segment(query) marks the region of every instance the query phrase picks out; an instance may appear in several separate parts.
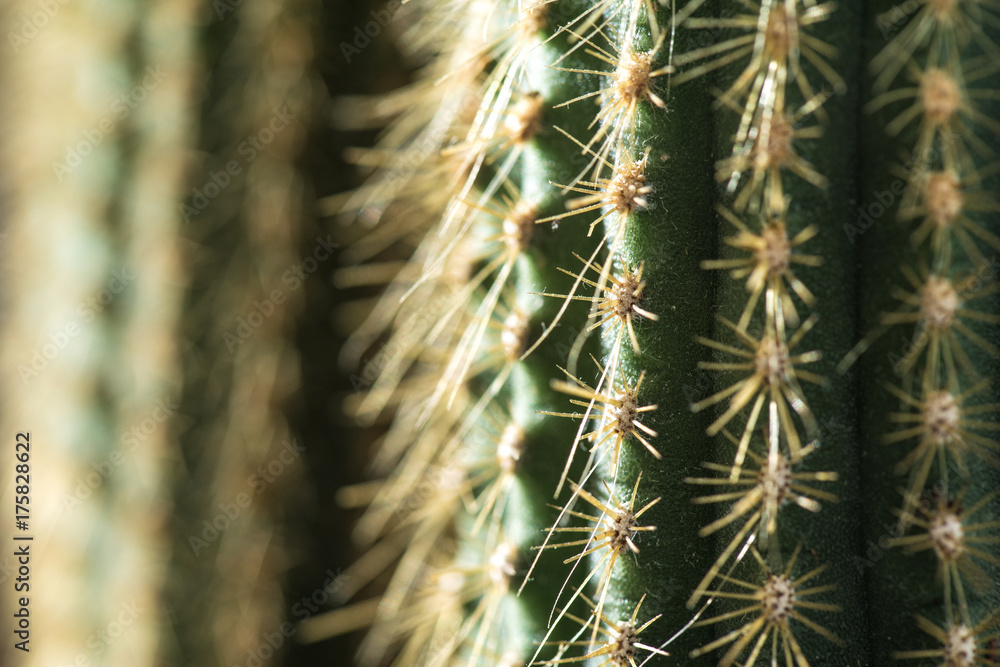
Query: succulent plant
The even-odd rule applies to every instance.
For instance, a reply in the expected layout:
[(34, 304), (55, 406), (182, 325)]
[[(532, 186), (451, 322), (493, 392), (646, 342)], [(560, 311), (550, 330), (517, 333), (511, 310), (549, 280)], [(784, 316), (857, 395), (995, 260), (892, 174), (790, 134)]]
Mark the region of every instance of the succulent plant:
[(689, 1), (675, 6), (646, 0), (426, 1), (390, 7), (401, 46), (423, 67), (414, 83), (366, 106), (367, 114), (389, 122), (378, 148), (354, 155), (372, 174), (343, 208), (357, 217), (341, 284), (384, 283), (388, 286), (341, 353), (358, 391), (351, 405), (361, 421), (385, 426), (371, 467), (379, 481), (345, 490), (344, 502), (368, 506), (352, 536), (363, 555), (351, 570), (345, 600), (382, 578), (385, 593), (345, 610), (372, 622), (358, 661), (372, 665), (684, 664), (879, 665), (893, 664), (990, 665), (997, 663), (997, 440), (998, 287), (997, 118), (1000, 8), (988, 0), (822, 3), (806, 0)]

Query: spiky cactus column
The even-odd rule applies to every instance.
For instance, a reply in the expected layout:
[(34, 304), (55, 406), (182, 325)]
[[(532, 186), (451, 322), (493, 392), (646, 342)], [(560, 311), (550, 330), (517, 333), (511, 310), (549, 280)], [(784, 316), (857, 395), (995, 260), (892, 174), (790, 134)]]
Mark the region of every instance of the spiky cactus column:
[[(995, 145), (992, 122), (974, 103), (997, 98), (993, 87), (972, 94), (970, 81), (994, 81), (993, 43), (973, 17), (997, 18), (988, 6), (928, 3), (873, 62), (876, 78), (867, 113), (859, 111), (862, 15), (858, 8), (806, 2), (714, 3), (697, 0), (675, 10), (640, 2), (540, 3), (464, 9), (449, 46), (449, 74), (412, 96), (418, 112), (399, 122), (388, 164), (421, 150), (423, 169), (407, 173), (408, 197), (434, 193), (420, 226), (431, 230), (389, 292), (402, 308), (380, 306), (359, 341), (394, 325), (367, 408), (399, 402), (381, 461), (398, 463), (358, 530), (386, 566), (398, 555), (393, 586), (377, 612), (376, 663), (392, 639), (405, 642), (400, 664), (571, 662), (838, 665), (935, 656), (955, 665), (989, 664), (994, 549), (972, 532), (994, 530), (988, 498), (973, 506), (978, 520), (962, 528), (953, 478), (988, 486), (993, 474), (969, 463), (946, 475), (947, 452), (995, 463), (993, 403), (964, 414), (956, 403), (986, 388), (997, 349), (978, 324), (996, 322), (995, 305), (970, 313), (966, 303), (995, 294), (983, 275), (975, 296), (931, 279), (996, 246), (994, 202), (955, 191), (993, 176), (976, 161)], [(883, 202), (879, 232), (857, 232), (856, 207), (879, 181), (877, 162), (858, 160), (855, 134), (884, 151), (887, 136), (903, 138), (909, 123), (918, 167), (902, 175), (903, 206)], [(912, 242), (932, 237), (932, 251), (898, 313), (877, 317), (885, 274), (916, 249), (892, 218), (923, 224)], [(868, 346), (884, 344), (888, 325), (922, 323), (920, 334), (902, 355), (902, 378), (888, 393), (905, 408), (887, 405), (876, 354), (863, 355), (860, 391), (847, 371)], [(474, 100), (466, 112), (444, 105), (453, 142), (436, 160), (408, 125), (424, 117), (433, 128), (448, 96)], [(362, 204), (362, 219), (376, 211), (401, 240), (412, 228), (384, 198), (393, 170)], [(901, 547), (939, 553), (944, 578), (907, 566)], [(902, 426), (887, 439), (921, 443), (901, 465), (879, 442), (889, 418)], [(903, 69), (923, 78), (920, 87), (884, 92)], [(441, 295), (432, 321), (419, 320), (422, 292)], [(915, 98), (919, 103), (893, 120), (879, 117), (879, 109)], [(897, 634), (905, 622), (944, 644), (938, 650), (914, 635)], [(862, 536), (897, 551), (893, 559), (872, 555)], [(938, 495), (918, 500), (933, 472), (944, 481)], [(436, 174), (449, 174), (452, 198), (439, 199)], [(524, 559), (525, 537), (540, 530), (534, 559)], [(856, 257), (862, 258), (862, 303), (857, 304)], [(426, 26), (433, 26), (443, 5), (427, 4)], [(575, 300), (591, 304), (586, 318), (570, 308)], [(549, 493), (538, 484), (561, 468)], [(585, 333), (601, 332), (600, 355)], [(882, 525), (896, 525), (892, 537), (878, 540)], [(981, 379), (961, 392), (962, 374)], [(983, 353), (965, 353), (959, 334)], [(562, 575), (555, 554), (570, 551)], [(960, 576), (981, 584), (972, 594)], [(904, 498), (896, 490), (911, 470)], [(955, 402), (939, 393), (946, 380)]]
[(873, 660), (979, 665), (995, 663), (998, 592), (996, 494), (1000, 461), (997, 442), (998, 298), (997, 254), (1000, 249), (996, 168), (998, 94), (996, 8), (972, 3), (924, 3), (908, 17), (882, 1), (868, 7), (866, 40), (873, 45), (871, 74), (864, 79), (866, 110), (860, 175), (867, 186), (846, 232), (861, 249), (862, 321), (869, 333), (858, 348), (871, 347), (860, 357), (861, 425), (868, 442), (862, 481), (867, 549), (860, 559), (871, 585)]

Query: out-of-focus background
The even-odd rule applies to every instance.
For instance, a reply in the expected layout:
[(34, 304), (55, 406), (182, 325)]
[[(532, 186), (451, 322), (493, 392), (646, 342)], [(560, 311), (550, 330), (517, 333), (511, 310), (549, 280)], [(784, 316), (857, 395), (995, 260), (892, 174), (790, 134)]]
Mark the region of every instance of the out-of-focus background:
[(360, 369), (338, 365), (338, 348), (374, 290), (336, 283), (340, 250), (354, 234), (351, 219), (333, 215), (340, 193), (357, 186), (363, 175), (345, 161), (345, 149), (375, 142), (355, 96), (382, 93), (403, 84), (420, 63), (408, 62), (392, 47), (396, 16), (371, 0), (29, 0), (4, 3), (0, 149), (0, 468), (2, 475), (0, 586), (3, 626), (0, 664), (63, 667), (173, 665), (350, 665), (357, 633), (316, 641), (303, 624), (363, 597), (347, 568), (356, 559), (347, 530), (354, 515), (336, 503), (337, 489), (365, 478), (365, 436), (345, 416), (343, 405), (359, 388)]

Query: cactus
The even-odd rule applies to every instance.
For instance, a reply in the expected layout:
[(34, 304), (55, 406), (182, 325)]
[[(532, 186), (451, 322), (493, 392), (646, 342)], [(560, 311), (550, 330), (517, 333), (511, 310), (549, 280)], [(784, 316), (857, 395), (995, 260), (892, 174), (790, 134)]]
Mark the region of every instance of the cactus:
[[(990, 380), (997, 371), (996, 191), (998, 11), (990, 2), (861, 3), (693, 0), (677, 6), (646, 1), (427, 2), (396, 6), (401, 44), (425, 67), (414, 84), (366, 107), (391, 122), (379, 148), (353, 156), (372, 172), (365, 186), (334, 205), (357, 219), (340, 284), (387, 283), (387, 288), (341, 353), (359, 392), (350, 404), (361, 420), (384, 428), (371, 468), (380, 481), (342, 490), (343, 503), (367, 507), (352, 537), (364, 556), (349, 571), (341, 600), (353, 605), (309, 624), (309, 638), (372, 624), (358, 654), (361, 665), (696, 664), (868, 665), (905, 664), (988, 665), (997, 662), (996, 530), (997, 402)], [(361, 598), (375, 580), (385, 589), (378, 597)]]
[[(301, 461), (282, 410), (299, 385), (290, 323), (305, 280), (282, 281), (287, 273), (326, 251), (314, 237), (300, 243), (306, 197), (299, 157), (316, 99), (310, 21), (319, 8), (309, 2), (166, 2), (69, 3), (9, 3), (4, 16), (9, 49), (3, 68), (6, 122), (1, 140), (8, 203), (0, 247), (4, 258), (2, 419), (11, 444), (3, 469), (3, 488), (12, 510), (16, 495), (27, 520), (6, 547), (0, 564), (5, 614), (24, 607), (28, 632), (0, 648), (0, 665), (75, 665), (242, 664), (275, 646), (265, 640), (285, 623), (282, 585), (295, 540), (284, 526), (289, 488), (301, 487)], [(14, 464), (16, 433), (30, 432), (30, 464)], [(19, 564), (14, 545), (29, 547), (30, 557)]]
[(28, 631), (0, 649), (0, 663), (23, 665), (98, 665), (153, 664), (171, 633), (161, 609), (161, 592), (170, 574), (163, 555), (173, 540), (168, 523), (177, 443), (171, 424), (179, 392), (177, 329), (181, 309), (182, 255), (175, 204), (182, 190), (194, 122), (192, 100), (199, 69), (196, 61), (199, 3), (125, 2), (111, 6), (88, 3), (76, 5), (12, 3), (4, 16), (10, 48), (3, 72), (6, 123), (2, 139), (8, 205), (1, 248), (4, 258), (3, 377), (4, 433), (30, 432), (29, 462), (17, 469), (12, 457), (3, 465), (5, 498), (22, 497), (27, 524), (15, 533), (10, 523), (4, 537), (27, 536), (28, 562), (18, 560), (11, 545), (3, 561), (4, 605), (12, 614), (21, 596), (27, 601)]

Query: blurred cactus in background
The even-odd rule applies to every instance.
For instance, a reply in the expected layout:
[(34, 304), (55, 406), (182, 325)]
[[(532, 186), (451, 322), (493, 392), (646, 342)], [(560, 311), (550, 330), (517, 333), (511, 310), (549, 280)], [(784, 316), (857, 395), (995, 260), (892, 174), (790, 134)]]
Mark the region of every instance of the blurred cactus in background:
[(307, 2), (250, 2), (208, 29), (206, 47), (213, 66), (206, 73), (197, 177), (182, 210), (190, 253), (188, 297), (182, 325), (184, 389), (181, 411), (187, 421), (179, 436), (184, 473), (179, 481), (176, 517), (185, 533), (173, 542), (173, 571), (187, 575), (171, 579), (167, 591), (168, 607), (175, 610), (173, 659), (190, 665), (243, 664), (258, 650), (263, 637), (279, 628), (289, 615), (282, 590), (290, 560), (285, 504), (304, 472), (301, 457), (305, 445), (291, 433), (283, 410), (299, 384), (298, 358), (292, 340), (294, 319), (303, 306), (302, 290), (282, 277), (300, 262), (306, 182), (298, 162), (311, 120), (315, 82), (312, 67), (316, 6)]
[[(5, 555), (3, 664), (155, 664), (168, 626), (161, 590), (170, 577), (169, 555), (178, 453), (175, 422), (181, 387), (179, 329), (187, 273), (177, 203), (185, 188), (197, 122), (195, 99), (201, 74), (198, 26), (200, 2), (49, 3), (9, 3), (4, 18), (7, 47), (3, 63), (4, 117), (2, 140), (4, 186), (2, 356), (4, 458)], [(26, 534), (32, 535), (29, 589), (15, 592), (14, 514), (14, 437), (18, 431), (31, 432), (30, 517)], [(11, 617), (18, 596), (30, 597), (31, 635), (28, 654), (14, 648)]]
[[(9, 51), (3, 69), (5, 121), (3, 128), (4, 189), (3, 422), (11, 436), (28, 430), (32, 438), (30, 505), (31, 564), (29, 653), (4, 642), (2, 664), (67, 665), (242, 664), (259, 651), (261, 642), (289, 618), (288, 491), (301, 482), (303, 442), (290, 432), (284, 412), (299, 385), (292, 319), (301, 312), (304, 291), (281, 280), (290, 268), (302, 264), (303, 220), (310, 215), (309, 186), (300, 161), (321, 85), (316, 72), (314, 44), (322, 7), (312, 3), (171, 3), (15, 3), (4, 14)], [(12, 587), (18, 566), (10, 541), (3, 561), (5, 618), (19, 595)], [(5, 506), (14, 507), (15, 469), (4, 461)], [(275, 300), (275, 289), (286, 295), (262, 314), (254, 306)]]

